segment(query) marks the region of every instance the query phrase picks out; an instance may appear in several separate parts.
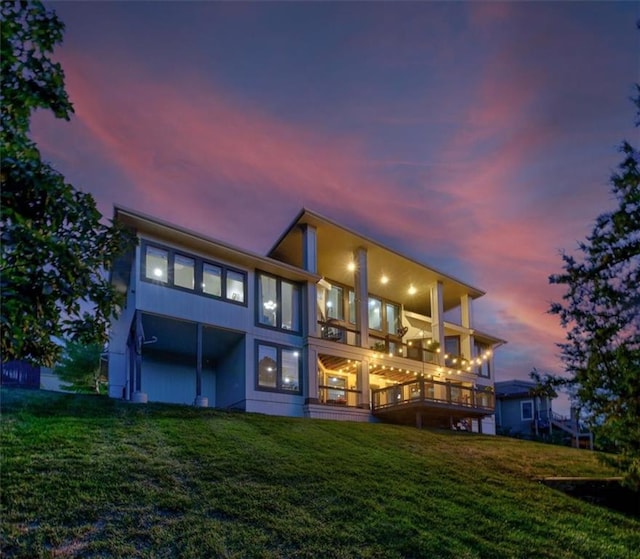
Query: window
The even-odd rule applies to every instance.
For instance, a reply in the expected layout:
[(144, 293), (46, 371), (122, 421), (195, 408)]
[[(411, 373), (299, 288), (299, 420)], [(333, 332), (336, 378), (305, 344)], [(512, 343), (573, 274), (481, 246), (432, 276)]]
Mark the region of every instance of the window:
[(476, 359), (480, 359), (480, 363), (478, 366), (478, 375), (483, 377), (490, 378), (491, 376), (491, 369), (490, 346), (488, 345), (479, 343), (475, 343), (475, 351)]
[(382, 304), (381, 300), (373, 297), (369, 297), (368, 307), (369, 309), (369, 328), (375, 330), (382, 331)]
[(300, 353), (298, 350), (270, 344), (257, 343), (257, 387), (258, 389), (282, 392), (297, 393), (301, 393), (300, 382)]
[(524, 421), (533, 420), (533, 403), (532, 399), (527, 401), (521, 401), (521, 420)]
[(332, 403), (347, 403), (347, 395), (346, 391), (347, 385), (347, 377), (336, 375), (330, 375), (327, 380), (328, 385), (327, 394), (327, 402)]
[(149, 279), (166, 283), (168, 282), (168, 251), (163, 249), (147, 245), (145, 248), (145, 277)]
[(142, 249), (143, 253), (141, 275), (143, 280), (159, 283), (182, 290), (188, 290), (202, 295), (216, 297), (241, 304), (245, 304), (246, 294), (246, 273), (222, 265), (209, 262), (195, 256), (179, 253), (169, 248), (157, 246), (143, 241)]
[(332, 285), (331, 289), (327, 295), (326, 310), (326, 316), (329, 318), (333, 318), (339, 320), (344, 320), (343, 290), (342, 287)]
[(291, 282), (281, 281), (281, 322), (281, 328), (294, 331), (299, 331), (299, 318), (300, 314), (299, 303), (300, 298), (299, 293), (299, 287)]
[(300, 287), (296, 284), (262, 273), (257, 273), (257, 322), (261, 325), (296, 332), (300, 332)]
[(174, 257), (174, 284), (177, 286), (193, 290), (195, 281), (195, 260), (192, 258), (177, 254)]
[(222, 297), (222, 267), (207, 263), (203, 263), (203, 274), (202, 289), (204, 293), (218, 297)]
[(356, 311), (355, 294), (354, 290), (349, 290), (348, 295), (349, 317), (349, 322), (355, 325), (356, 321)]
[(240, 303), (244, 303), (245, 297), (244, 293), (245, 279), (245, 274), (231, 270), (227, 270), (226, 277), (227, 277), (226, 286), (226, 298)]
[(400, 308), (398, 305), (390, 303), (385, 303), (386, 315), (386, 325), (388, 334), (397, 335), (401, 325), (400, 318)]
[(277, 279), (260, 274), (258, 286), (258, 319), (261, 324), (277, 327)]

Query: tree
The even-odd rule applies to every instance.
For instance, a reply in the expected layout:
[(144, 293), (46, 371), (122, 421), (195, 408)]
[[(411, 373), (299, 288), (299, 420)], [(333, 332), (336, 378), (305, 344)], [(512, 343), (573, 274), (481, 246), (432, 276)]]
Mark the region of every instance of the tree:
[[(625, 157), (611, 178), (611, 189), (618, 207), (597, 217), (591, 234), (577, 246), (582, 257), (577, 259), (567, 254), (562, 255), (564, 272), (550, 277), (550, 283), (567, 286), (562, 303), (552, 303), (550, 312), (559, 315), (562, 326), (567, 329), (566, 342), (560, 345), (562, 358), (569, 376), (566, 380), (556, 378), (557, 384), (566, 384), (575, 388), (575, 395), (596, 437), (613, 442), (616, 453), (608, 459), (625, 474), (626, 482), (640, 488), (640, 171), (639, 167), (640, 155), (627, 141), (620, 148)], [(636, 86), (637, 121), (640, 125), (640, 87)]]
[(75, 392), (100, 394), (102, 389), (106, 384), (107, 379), (102, 369), (101, 360), (103, 346), (97, 343), (87, 344), (76, 342), (71, 342), (67, 344), (61, 360), (53, 371), (65, 384), (61, 388)]
[(29, 135), (32, 112), (38, 109), (50, 110), (58, 118), (69, 120), (73, 110), (64, 86), (64, 74), (60, 65), (48, 57), (62, 40), (64, 26), (54, 12), (45, 8), (40, 2), (3, 2), (0, 6), (0, 124), (0, 223), (1, 227), (0, 278), (2, 293), (1, 326), (1, 345), (3, 360), (21, 359), (51, 367), (60, 354), (61, 348), (54, 338), (77, 340), (88, 344), (105, 342), (108, 323), (119, 302), (119, 296), (103, 273), (131, 241), (130, 235), (120, 227), (101, 223), (102, 217), (92, 196), (73, 187), (49, 163), (42, 161), (39, 150)]

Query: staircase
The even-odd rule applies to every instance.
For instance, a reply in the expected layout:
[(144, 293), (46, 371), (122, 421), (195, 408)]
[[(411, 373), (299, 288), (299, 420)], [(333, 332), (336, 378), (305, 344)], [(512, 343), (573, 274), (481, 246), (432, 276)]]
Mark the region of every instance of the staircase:
[(571, 435), (572, 439), (572, 446), (578, 448), (582, 448), (581, 440), (585, 441), (585, 445), (591, 450), (593, 450), (593, 439), (591, 431), (583, 431), (577, 417), (569, 417), (563, 416), (554, 412), (551, 412), (551, 423), (553, 427), (556, 427)]

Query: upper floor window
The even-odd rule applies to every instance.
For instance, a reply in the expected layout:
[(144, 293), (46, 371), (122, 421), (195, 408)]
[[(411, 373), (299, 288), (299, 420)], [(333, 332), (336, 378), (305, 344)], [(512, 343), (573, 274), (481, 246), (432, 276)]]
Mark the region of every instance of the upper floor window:
[(380, 299), (373, 297), (369, 297), (368, 303), (369, 325), (369, 329), (381, 331), (383, 323), (382, 320), (382, 302)]
[(296, 332), (300, 332), (300, 287), (294, 283), (262, 273), (257, 273), (257, 322), (262, 325)]
[(192, 255), (188, 255), (178, 251), (144, 242), (142, 246), (143, 255), (142, 262), (142, 278), (148, 281), (157, 282), (176, 288), (189, 291), (203, 295), (216, 297), (243, 304), (246, 298), (246, 272), (236, 270), (220, 264), (213, 263)]
[(490, 345), (483, 344), (476, 342), (475, 345), (475, 351), (476, 359), (481, 360), (477, 370), (479, 376), (490, 378), (491, 376), (491, 368), (490, 349)]
[(299, 350), (276, 345), (259, 342), (257, 345), (257, 365), (256, 384), (258, 389), (292, 393), (301, 393), (300, 372), (300, 355)]
[(326, 316), (329, 318), (333, 318), (339, 320), (344, 320), (344, 312), (343, 287), (333, 285), (327, 295), (326, 308)]

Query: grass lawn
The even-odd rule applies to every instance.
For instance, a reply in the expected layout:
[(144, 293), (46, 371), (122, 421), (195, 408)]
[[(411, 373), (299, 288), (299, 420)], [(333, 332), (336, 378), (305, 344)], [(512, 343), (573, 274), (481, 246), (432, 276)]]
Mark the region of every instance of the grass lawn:
[(133, 405), (100, 397), (2, 389), (1, 530), (3, 557), (50, 557), (365, 558), (524, 558), (637, 559), (640, 555), (640, 520), (567, 496), (534, 480), (542, 476), (609, 476), (614, 474), (590, 452), (505, 438), (384, 425), (283, 418), (165, 405)]

